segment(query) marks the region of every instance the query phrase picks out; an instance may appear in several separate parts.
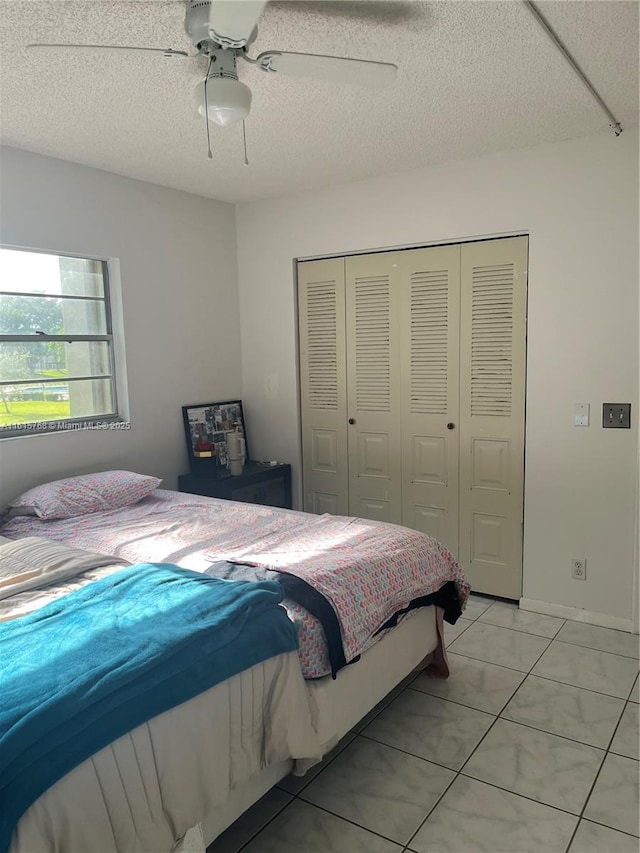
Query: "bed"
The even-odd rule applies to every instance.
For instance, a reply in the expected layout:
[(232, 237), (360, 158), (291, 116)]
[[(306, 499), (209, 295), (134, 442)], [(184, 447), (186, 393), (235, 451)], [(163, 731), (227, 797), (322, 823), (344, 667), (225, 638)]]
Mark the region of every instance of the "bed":
[[(10, 853), (45, 850), (54, 813), (81, 797), (83, 813), (91, 815), (92, 833), (83, 820), (74, 821), (78, 839), (63, 849), (98, 850), (92, 837), (112, 833), (109, 850), (172, 850), (174, 844), (208, 844), (277, 781), (292, 770), (303, 774), (410, 672), (437, 657), (443, 676), (447, 673), (438, 622), (447, 606), (454, 621), (470, 590), (453, 556), (434, 540), (403, 528), (352, 519), (318, 517), (291, 511), (230, 502), (158, 489), (132, 505), (65, 518), (12, 517), (0, 529), (0, 534), (16, 542), (33, 536), (69, 548), (101, 553), (129, 563), (169, 563), (202, 573), (222, 566), (258, 566), (285, 576), (295, 573), (321, 588), (340, 616), (344, 654), (349, 664), (339, 669), (330, 655), (323, 624), (297, 601), (285, 597), (283, 603), (300, 639), (298, 655), (260, 664), (260, 672), (247, 671), (152, 720), (69, 773), (37, 801), (19, 822)], [(253, 753), (264, 751), (264, 717), (269, 718), (273, 736), (268, 755), (249, 754), (240, 771), (221, 786), (198, 751), (199, 735), (215, 715), (228, 712), (232, 694), (239, 709), (249, 705), (261, 720), (250, 727), (255, 739)], [(168, 751), (166, 773), (154, 772), (153, 781), (190, 778), (198, 781), (188, 800), (193, 807), (184, 811), (180, 786), (169, 780), (156, 799), (176, 801), (175, 810), (157, 835), (148, 814), (137, 816), (129, 801), (141, 787), (140, 762), (129, 761), (137, 737), (146, 742), (165, 743), (164, 732), (176, 731), (176, 719), (185, 720), (185, 713), (194, 717), (187, 727), (193, 735), (191, 741)], [(0, 600), (0, 621), (25, 615), (118, 569), (113, 562)], [(247, 752), (241, 732), (224, 736), (223, 758)], [(351, 632), (346, 627), (355, 601), (371, 623)], [(335, 585), (335, 571), (323, 570), (331, 561), (348, 583)], [(354, 553), (364, 562), (364, 571), (350, 572)], [(122, 778), (122, 762), (132, 770), (129, 781)], [(436, 595), (445, 588), (451, 601), (443, 602)], [(105, 798), (104, 779), (116, 787)], [(124, 826), (117, 839), (113, 823)], [(439, 602), (444, 606), (409, 606)], [(257, 682), (263, 692), (254, 697)]]

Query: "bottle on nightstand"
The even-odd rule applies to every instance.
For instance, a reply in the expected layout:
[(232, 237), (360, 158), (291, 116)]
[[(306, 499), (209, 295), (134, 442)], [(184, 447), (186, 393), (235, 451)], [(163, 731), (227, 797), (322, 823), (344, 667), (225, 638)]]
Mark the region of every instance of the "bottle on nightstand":
[(239, 424), (235, 423), (233, 432), (227, 434), (227, 453), (230, 472), (232, 476), (241, 476), (243, 472), (244, 462), (246, 453), (245, 446), (245, 442), (239, 428)]

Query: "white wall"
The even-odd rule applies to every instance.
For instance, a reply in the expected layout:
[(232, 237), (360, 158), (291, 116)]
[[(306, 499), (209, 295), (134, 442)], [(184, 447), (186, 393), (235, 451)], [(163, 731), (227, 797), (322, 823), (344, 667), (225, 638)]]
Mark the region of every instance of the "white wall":
[(130, 406), (131, 431), (88, 431), (0, 440), (0, 505), (34, 484), (69, 475), (113, 468), (126, 468), (163, 477), (167, 488), (176, 488), (178, 474), (188, 470), (181, 405), (241, 396), (240, 337), (234, 209), (231, 205), (121, 177), (58, 160), (6, 147), (0, 149), (0, 242), (9, 245), (119, 259)]
[[(588, 610), (621, 620), (631, 619), (634, 548), (634, 505), (637, 473), (638, 365), (638, 131), (626, 131), (618, 140), (610, 134), (480, 158), (237, 207), (238, 256), (243, 352), (243, 392), (254, 453), (292, 462), (299, 480), (300, 469), (293, 262), (295, 258), (521, 232), (530, 233), (528, 360), (525, 514), (524, 597)], [(632, 431), (602, 430), (601, 403), (632, 401)], [(573, 427), (573, 408), (577, 402), (591, 402), (593, 418), (589, 429)], [(587, 557), (588, 581), (570, 579), (571, 557)]]

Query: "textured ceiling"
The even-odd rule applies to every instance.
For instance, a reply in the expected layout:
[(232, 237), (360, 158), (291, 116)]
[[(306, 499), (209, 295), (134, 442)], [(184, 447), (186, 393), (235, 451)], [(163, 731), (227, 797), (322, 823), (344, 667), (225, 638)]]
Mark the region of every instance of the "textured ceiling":
[[(307, 189), (441, 162), (606, 131), (608, 121), (520, 1), (374, 3), (380, 19), (354, 17), (361, 3), (277, 2), (266, 6), (252, 50), (281, 49), (395, 62), (400, 70), (395, 87), (374, 92), (266, 74), (242, 62), (239, 77), (253, 90), (253, 104), (247, 127), (250, 167), (243, 166), (241, 125), (223, 129), (211, 125), (213, 161), (206, 160), (206, 125), (195, 113), (192, 90), (204, 70), (201, 58), (183, 59), (151, 54), (77, 51), (26, 52), (25, 43), (47, 41), (128, 44), (189, 49), (182, 2), (85, 0), (81, 2), (0, 0), (0, 139), (2, 143), (231, 202)], [(638, 1), (560, 0), (538, 4), (623, 126), (638, 123)]]

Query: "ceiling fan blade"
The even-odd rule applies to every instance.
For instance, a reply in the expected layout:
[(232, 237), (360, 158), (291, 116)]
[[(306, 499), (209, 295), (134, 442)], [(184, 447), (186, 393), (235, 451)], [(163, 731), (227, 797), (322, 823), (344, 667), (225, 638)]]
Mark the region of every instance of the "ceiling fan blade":
[(339, 17), (360, 20), (369, 20), (386, 24), (392, 24), (410, 22), (424, 14), (424, 10), (417, 8), (419, 4), (402, 0), (352, 0), (269, 0), (270, 7), (288, 12), (321, 15), (327, 17)]
[(245, 46), (248, 42), (260, 16), (266, 4), (266, 0), (211, 0), (209, 12), (209, 28), (210, 36), (224, 48), (239, 48)]
[(333, 82), (342, 85), (353, 85), (376, 89), (385, 87), (395, 82), (398, 68), (394, 64), (321, 55), (272, 51), (267, 51), (260, 54), (256, 60), (263, 71), (276, 72), (290, 76), (303, 77)]
[(34, 44), (29, 44), (26, 46), (28, 50), (37, 49), (49, 49), (53, 48), (74, 49), (89, 49), (93, 50), (98, 49), (129, 51), (144, 51), (161, 53), (166, 56), (177, 56), (188, 57), (191, 55), (185, 51), (180, 50), (132, 46), (110, 45), (76, 44), (46, 43), (38, 43)]

